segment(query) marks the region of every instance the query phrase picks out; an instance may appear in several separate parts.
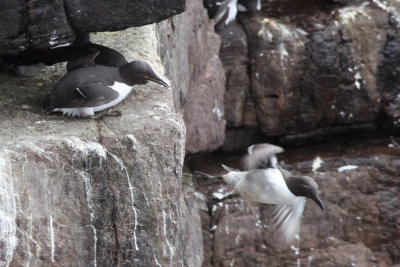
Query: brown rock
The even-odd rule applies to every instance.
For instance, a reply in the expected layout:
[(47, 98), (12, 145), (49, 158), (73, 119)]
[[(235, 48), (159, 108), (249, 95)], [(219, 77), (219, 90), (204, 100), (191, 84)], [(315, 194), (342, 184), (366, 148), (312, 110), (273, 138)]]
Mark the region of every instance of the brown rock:
[[(270, 226), (271, 205), (251, 203), (238, 197), (229, 196), (230, 189), (223, 183), (199, 180), (196, 187), (208, 197), (209, 213), (202, 213), (202, 222), (207, 222), (208, 230), (204, 229), (204, 237), (209, 239), (204, 248), (206, 266), (289, 266), (296, 265), (300, 262), (301, 266), (352, 266), (352, 263), (358, 266), (391, 266), (400, 262), (399, 244), (400, 240), (399, 228), (400, 208), (398, 173), (400, 167), (399, 154), (393, 149), (387, 148), (387, 139), (379, 143), (369, 142), (362, 142), (355, 144), (333, 142), (319, 146), (314, 146), (286, 152), (283, 156), (286, 162), (280, 162), (284, 167), (294, 172), (312, 176), (319, 183), (320, 195), (325, 207), (324, 213), (311, 200), (307, 202), (301, 225), (300, 240), (288, 245), (283, 243)], [(239, 168), (238, 160), (230, 156), (214, 158), (206, 155), (204, 159), (197, 158), (187, 163), (191, 168), (213, 174), (220, 174), (224, 172), (220, 166), (221, 162)], [(311, 170), (313, 160), (318, 154), (324, 162), (322, 167), (315, 172)], [(358, 167), (339, 172), (339, 167), (353, 165)]]
[[(219, 33), (221, 36), (222, 41), (219, 53), (225, 70), (226, 79), (225, 106), (226, 117), (228, 127), (237, 127), (247, 123), (247, 125), (251, 125), (248, 120), (244, 121), (245, 112), (247, 111), (246, 106), (247, 99), (251, 97), (250, 92), (250, 81), (248, 75), (248, 56), (247, 37), (241, 25), (237, 23), (233, 22), (222, 29)], [(255, 117), (256, 113), (251, 113), (246, 116)]]
[[(396, 82), (398, 45), (397, 14), (398, 7), (395, 1), (366, 3), (359, 1), (336, 1), (334, 6), (320, 1), (272, 1), (263, 3), (263, 9), (259, 15), (239, 15), (239, 24), (234, 24), (221, 32), (223, 46), (220, 53), (224, 62), (227, 78), (227, 89), (225, 97), (229, 131), (251, 131), (257, 126), (266, 137), (277, 137), (294, 140), (313, 139), (331, 135), (373, 132), (376, 128), (389, 122), (388, 128), (398, 128), (400, 115), (397, 98)], [(236, 45), (246, 38), (239, 34), (242, 25), (248, 41), (248, 53), (247, 68), (250, 80), (250, 91), (247, 91), (244, 74), (231, 59), (238, 55), (238, 62), (246, 62), (244, 48)], [(231, 143), (235, 140), (227, 139), (225, 143)], [(238, 88), (231, 85), (241, 84)]]
[(244, 26), (248, 37), (249, 43), (251, 89), (257, 113), (257, 116), (262, 132), (267, 135), (274, 136), (283, 134), (289, 128), (293, 128), (294, 123), (293, 118), (297, 113), (299, 103), (300, 93), (296, 88), (299, 83), (304, 70), (303, 64), (305, 53), (305, 37), (293, 27), (277, 20), (273, 19), (255, 17), (246, 20)]
[[(164, 45), (163, 54), (164, 62), (168, 62), (175, 56), (178, 60), (171, 67), (170, 75), (178, 78), (176, 88), (180, 88), (174, 94), (175, 107), (183, 113), (187, 131), (186, 142), (186, 151), (190, 153), (194, 153), (202, 151), (210, 151), (214, 150), (220, 146), (224, 140), (224, 134), (226, 122), (224, 118), (224, 107), (225, 77), (221, 62), (218, 56), (218, 52), (220, 43), (220, 38), (214, 31), (212, 21), (208, 20), (207, 12), (204, 8), (201, 0), (188, 1), (187, 12), (170, 20), (173, 25), (174, 32), (168, 32)], [(166, 23), (161, 23), (161, 29), (166, 29)]]

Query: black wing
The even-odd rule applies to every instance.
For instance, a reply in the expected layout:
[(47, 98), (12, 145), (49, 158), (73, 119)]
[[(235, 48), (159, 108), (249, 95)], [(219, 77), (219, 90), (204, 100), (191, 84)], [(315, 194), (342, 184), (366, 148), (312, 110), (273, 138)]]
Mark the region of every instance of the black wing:
[(96, 83), (86, 84), (75, 89), (69, 99), (69, 100), (54, 107), (61, 108), (87, 107), (94, 107), (106, 104), (107, 103), (118, 98), (119, 94), (114, 90), (100, 82)]

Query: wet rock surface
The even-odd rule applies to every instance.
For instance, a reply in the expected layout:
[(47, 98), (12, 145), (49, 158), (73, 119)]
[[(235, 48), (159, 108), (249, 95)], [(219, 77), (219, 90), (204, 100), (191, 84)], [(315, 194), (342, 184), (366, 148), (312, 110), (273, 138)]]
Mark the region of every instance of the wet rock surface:
[[(203, 266), (299, 266), (372, 266), (393, 266), (400, 263), (399, 200), (400, 147), (389, 139), (384, 140), (354, 141), (337, 141), (323, 144), (306, 146), (298, 149), (289, 149), (278, 158), (282, 165), (293, 172), (313, 177), (319, 185), (320, 195), (326, 209), (324, 213), (313, 203), (308, 200), (301, 226), (300, 239), (289, 245), (284, 245), (269, 227), (271, 205), (252, 203), (230, 194), (230, 189), (222, 182), (194, 178), (196, 190), (202, 193), (206, 199), (208, 210), (201, 212), (205, 257)], [(204, 156), (192, 156), (186, 160), (186, 171), (197, 170), (212, 174), (224, 173), (220, 163), (228, 164), (233, 167), (240, 167), (240, 159), (234, 155), (213, 154)], [(320, 168), (312, 171), (313, 163), (316, 157), (320, 157), (323, 162)]]
[(33, 1), (13, 1), (7, 0), (0, 3), (0, 54), (16, 54), (28, 48), (44, 49), (53, 47), (71, 42), (75, 39), (75, 32), (87, 32), (110, 31), (122, 30), (132, 26), (140, 26), (161, 21), (184, 11), (185, 7), (185, 0), (166, 1), (162, 0), (142, 1), (124, 1), (120, 0), (111, 2), (109, 1), (49, 1), (45, 0)]
[[(0, 265), (21, 266), (26, 265), (49, 266), (161, 266), (200, 265), (195, 252), (189, 251), (188, 242), (199, 243), (195, 235), (189, 235), (188, 227), (196, 222), (195, 211), (191, 211), (192, 218), (186, 205), (191, 197), (189, 192), (184, 196), (181, 181), (184, 152), (185, 129), (182, 117), (174, 111), (171, 88), (165, 88), (155, 84), (136, 86), (129, 96), (115, 108), (122, 111), (121, 117), (98, 120), (87, 118), (70, 118), (55, 114), (45, 116), (40, 113), (40, 101), (66, 72), (65, 64), (58, 64), (47, 71), (33, 77), (16, 77), (4, 71), (0, 72), (0, 100), (2, 125), (0, 135)], [(154, 25), (119, 32), (94, 35), (92, 39), (96, 42), (113, 48), (124, 54), (129, 61), (136, 59), (147, 61), (157, 73), (164, 73), (157, 51), (158, 42)]]
[[(221, 30), (222, 46), (220, 52), (227, 78), (225, 100), (228, 132), (224, 147), (228, 149), (238, 135), (242, 135), (247, 128), (249, 132), (246, 136), (252, 136), (253, 129), (259, 129), (264, 136), (270, 138), (312, 140), (316, 137), (336, 136), (338, 131), (342, 134), (358, 132), (372, 132), (385, 129), (398, 130), (398, 92), (395, 77), (398, 69), (397, 50), (400, 7), (396, 1), (264, 1), (260, 12), (252, 14), (239, 14), (236, 22)], [(248, 70), (235, 76), (235, 71), (240, 67)], [(241, 147), (248, 145), (244, 138)], [(241, 48), (236, 44), (242, 41)]]

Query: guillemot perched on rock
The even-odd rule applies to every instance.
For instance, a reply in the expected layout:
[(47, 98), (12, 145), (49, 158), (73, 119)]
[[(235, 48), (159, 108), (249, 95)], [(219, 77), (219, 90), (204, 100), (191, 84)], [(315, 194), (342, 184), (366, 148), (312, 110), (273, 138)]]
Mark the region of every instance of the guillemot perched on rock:
[(74, 57), (68, 61), (67, 70), (70, 71), (77, 68), (90, 66), (99, 65), (114, 67), (120, 67), (128, 63), (123, 54), (111, 48), (101, 45), (90, 42), (90, 36), (88, 32), (83, 32), (77, 34), (76, 38), (73, 44), (74, 53)]
[(249, 154), (245, 157), (244, 164), (246, 171), (240, 171), (221, 165), (229, 173), (219, 176), (213, 176), (199, 172), (195, 172), (208, 178), (220, 178), (233, 187), (234, 192), (251, 201), (260, 203), (273, 204), (277, 205), (273, 213), (273, 224), (279, 231), (284, 241), (288, 243), (292, 241), (299, 232), (301, 216), (305, 206), (306, 198), (311, 198), (323, 211), (324, 209), (318, 193), (318, 185), (311, 177), (305, 176), (296, 176), (280, 167), (277, 162), (275, 154), (283, 152), (283, 148), (268, 144), (260, 144), (251, 146), (248, 150)]
[(76, 116), (92, 116), (96, 112), (115, 106), (125, 98), (136, 84), (143, 84), (152, 81), (168, 87), (168, 83), (158, 76), (147, 63), (140, 61), (134, 61), (119, 68), (103, 66), (95, 66), (79, 68), (67, 73), (59, 82), (44, 102), (43, 109), (44, 113), (55, 112), (61, 112), (65, 115)]

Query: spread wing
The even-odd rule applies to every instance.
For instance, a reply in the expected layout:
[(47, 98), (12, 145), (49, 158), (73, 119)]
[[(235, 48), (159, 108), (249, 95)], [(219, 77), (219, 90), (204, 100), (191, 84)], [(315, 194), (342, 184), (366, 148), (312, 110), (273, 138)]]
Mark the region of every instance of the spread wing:
[(305, 207), (306, 199), (303, 197), (299, 197), (295, 203), (291, 205), (277, 205), (274, 209), (272, 215), (272, 227), (278, 230), (281, 239), (287, 243), (292, 242), (299, 234), (300, 229), (301, 217)]
[(76, 88), (70, 96), (69, 100), (62, 103), (56, 107), (63, 108), (86, 107), (93, 107), (102, 105), (107, 103), (113, 100), (118, 98), (119, 94), (114, 90), (113, 90), (107, 86), (100, 82), (96, 83), (92, 83), (83, 85)]
[(265, 168), (276, 165), (277, 161), (275, 156), (276, 154), (284, 152), (284, 149), (281, 147), (266, 143), (261, 144), (257, 144), (253, 145), (248, 148), (248, 154), (244, 157), (243, 162), (243, 166), (244, 170), (262, 169)]

